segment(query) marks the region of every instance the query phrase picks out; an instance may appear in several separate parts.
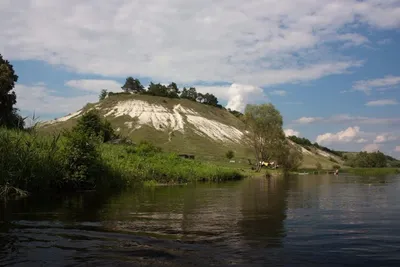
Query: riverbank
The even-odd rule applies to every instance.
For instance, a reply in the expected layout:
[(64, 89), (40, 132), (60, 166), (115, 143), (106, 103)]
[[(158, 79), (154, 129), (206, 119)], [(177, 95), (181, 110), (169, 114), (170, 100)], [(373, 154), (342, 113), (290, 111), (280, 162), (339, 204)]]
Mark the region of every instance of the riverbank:
[(243, 178), (245, 174), (237, 169), (219, 166), (194, 160), (184, 159), (172, 153), (165, 153), (151, 144), (144, 142), (137, 145), (131, 145), (127, 144), (121, 145), (101, 143), (97, 138), (88, 136), (78, 131), (72, 131), (56, 136), (42, 136), (35, 133), (17, 130), (0, 129), (0, 193), (4, 195), (19, 195), (27, 192), (34, 193), (50, 191), (55, 192), (100, 189), (112, 190), (147, 181), (153, 181), (159, 183), (183, 183), (199, 181), (211, 181), (216, 182)]
[[(362, 176), (380, 176), (385, 175), (398, 174), (400, 173), (400, 169), (398, 168), (391, 168), (387, 167), (389, 168), (342, 168), (339, 170), (339, 174), (347, 173)], [(334, 174), (335, 170), (321, 169), (323, 170), (311, 169), (302, 169), (297, 172), (293, 172), (293, 174), (299, 175), (303, 175), (308, 174), (308, 175), (319, 174)]]

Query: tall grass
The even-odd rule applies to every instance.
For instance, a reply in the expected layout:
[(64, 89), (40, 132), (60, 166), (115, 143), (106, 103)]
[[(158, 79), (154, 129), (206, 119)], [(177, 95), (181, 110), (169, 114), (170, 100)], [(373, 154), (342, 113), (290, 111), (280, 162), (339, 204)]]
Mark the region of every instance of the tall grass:
[(78, 131), (73, 131), (56, 136), (39, 136), (34, 131), (28, 132), (20, 130), (11, 130), (0, 128), (0, 193), (6, 195), (11, 193), (22, 194), (26, 191), (31, 192), (54, 191), (69, 191), (90, 189), (117, 188), (138, 182), (153, 181), (160, 183), (200, 181), (218, 181), (242, 178), (240, 173), (227, 167), (219, 167), (215, 165), (181, 158), (174, 154), (163, 153), (151, 145), (144, 143), (138, 146), (103, 144), (98, 140)]
[(152, 180), (161, 183), (182, 183), (196, 181), (223, 181), (242, 178), (242, 175), (237, 171), (227, 167), (223, 167), (208, 163), (187, 159), (180, 158), (174, 153), (147, 152), (143, 153), (124, 145), (115, 145), (103, 144), (101, 154), (103, 159), (114, 174), (119, 175), (121, 179), (129, 183), (133, 181), (147, 181)]

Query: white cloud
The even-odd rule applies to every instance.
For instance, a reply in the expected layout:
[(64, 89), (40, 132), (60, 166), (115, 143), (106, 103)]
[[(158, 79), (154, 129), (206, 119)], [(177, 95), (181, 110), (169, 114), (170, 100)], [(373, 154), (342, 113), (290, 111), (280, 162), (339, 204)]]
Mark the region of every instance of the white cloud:
[(372, 29), (383, 29), (398, 28), (400, 21), (400, 6), (397, 0), (379, 1), (375, 0), (365, 1), (352, 0), (344, 1), (321, 0), (317, 1), (299, 0), (294, 5), (292, 0), (256, 0), (252, 1), (230, 0), (211, 1), (207, 0), (175, 0), (171, 1), (143, 0), (133, 1), (125, 0), (103, 1), (22, 0), (18, 1), (1, 1), (0, 16), (0, 52), (10, 60), (27, 59), (42, 60), (52, 64), (58, 64), (80, 73), (119, 77), (131, 75), (138, 77), (150, 77), (156, 81), (174, 81), (178, 83), (194, 83), (198, 81), (218, 81), (259, 86), (313, 80), (327, 75), (346, 73), (353, 67), (360, 66), (362, 61), (334, 52), (333, 43), (359, 45), (366, 42), (366, 38), (355, 32), (360, 24), (368, 25)]
[(367, 106), (383, 106), (392, 105), (396, 105), (398, 104), (397, 100), (391, 99), (382, 99), (380, 100), (370, 101), (365, 104)]
[(286, 129), (284, 130), (285, 136), (295, 136), (299, 137), (300, 134), (301, 133), (292, 129)]
[(302, 124), (309, 124), (317, 122), (322, 120), (322, 118), (320, 117), (302, 117), (300, 118), (296, 120), (295, 119), (295, 123)]
[(336, 133), (327, 133), (320, 135), (317, 136), (316, 141), (317, 143), (322, 144), (343, 143), (347, 143), (351, 142), (360, 137), (361, 131), (360, 133), (360, 128), (357, 126), (353, 127), (348, 127), (346, 130), (340, 131)]
[(380, 88), (388, 88), (399, 85), (400, 83), (400, 76), (396, 76), (388, 75), (383, 78), (367, 80), (362, 80), (358, 81), (353, 84), (353, 90), (357, 91), (361, 91), (367, 94), (369, 94), (373, 89)]
[(381, 145), (375, 144), (369, 144), (365, 146), (363, 146), (365, 147), (361, 150), (364, 151), (371, 153), (369, 152), (375, 152), (379, 150), (380, 146)]
[(384, 143), (393, 141), (400, 140), (400, 136), (392, 134), (393, 133), (384, 133), (377, 135), (374, 140), (374, 143)]
[(364, 138), (361, 138), (357, 140), (356, 139), (356, 143), (364, 143), (368, 142), (368, 140)]
[(284, 90), (275, 90), (269, 93), (272, 95), (285, 96), (287, 95), (287, 92)]
[(26, 115), (30, 116), (34, 113), (40, 117), (45, 117), (47, 118), (56, 114), (67, 114), (79, 110), (86, 104), (90, 102), (94, 102), (98, 100), (98, 94), (91, 94), (69, 97), (64, 97), (55, 95), (53, 90), (51, 90), (44, 85), (43, 84), (30, 86), (19, 84), (17, 84), (14, 90), (17, 95), (17, 103), (16, 107), (20, 109)]
[(390, 118), (379, 118), (369, 117), (357, 116), (353, 116), (346, 114), (342, 114), (340, 115), (336, 115), (329, 117), (325, 118), (319, 117), (302, 117), (294, 121), (295, 124), (314, 124), (318, 123), (323, 124), (360, 124), (379, 125), (377, 124), (384, 125), (391, 125), (400, 124), (400, 118), (396, 117)]
[(394, 151), (399, 152), (400, 152), (400, 146), (396, 146), (394, 150)]
[(203, 93), (210, 93), (214, 94), (218, 98), (227, 101), (226, 108), (243, 112), (245, 107), (249, 103), (253, 103), (262, 100), (267, 102), (268, 99), (263, 90), (259, 87), (254, 86), (250, 85), (238, 84), (233, 84), (229, 86), (195, 86), (197, 91)]
[(355, 33), (346, 33), (348, 34), (339, 35), (338, 38), (340, 40), (345, 41), (344, 47), (356, 46), (359, 46), (365, 43), (368, 43), (369, 41), (367, 38), (359, 34)]
[(65, 85), (73, 88), (81, 90), (94, 92), (99, 93), (102, 89), (106, 89), (110, 92), (122, 92), (121, 86), (123, 85), (113, 80), (106, 80), (86, 79), (82, 79), (78, 80), (70, 80), (65, 83)]

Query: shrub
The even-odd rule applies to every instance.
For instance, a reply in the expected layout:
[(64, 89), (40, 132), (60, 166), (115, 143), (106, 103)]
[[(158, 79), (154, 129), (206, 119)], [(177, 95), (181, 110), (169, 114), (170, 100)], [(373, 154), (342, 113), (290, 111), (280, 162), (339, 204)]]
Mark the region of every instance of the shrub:
[(234, 158), (234, 152), (231, 150), (230, 150), (226, 152), (225, 156), (230, 160), (233, 158)]

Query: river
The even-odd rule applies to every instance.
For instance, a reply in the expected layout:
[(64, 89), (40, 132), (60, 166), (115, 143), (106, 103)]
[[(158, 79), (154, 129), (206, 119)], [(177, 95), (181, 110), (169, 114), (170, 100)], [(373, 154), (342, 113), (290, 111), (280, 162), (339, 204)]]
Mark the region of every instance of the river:
[(150, 188), (131, 190), (115, 195), (104, 196), (94, 192), (48, 197), (33, 197), (0, 203), (0, 266), (232, 266), (400, 266), (400, 175), (376, 178), (338, 175), (287, 177), (285, 178), (249, 178), (241, 181), (217, 184), (204, 184)]

